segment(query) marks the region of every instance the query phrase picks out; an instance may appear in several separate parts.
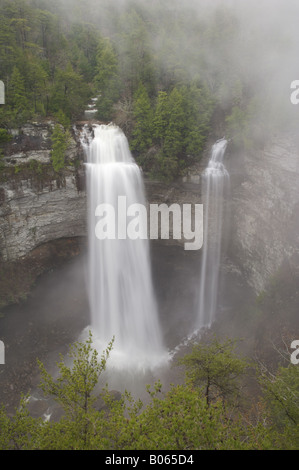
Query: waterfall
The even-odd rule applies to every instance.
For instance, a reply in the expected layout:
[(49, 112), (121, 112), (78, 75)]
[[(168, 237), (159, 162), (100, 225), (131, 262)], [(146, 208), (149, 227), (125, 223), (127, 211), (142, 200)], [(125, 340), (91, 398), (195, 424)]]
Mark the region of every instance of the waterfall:
[(146, 206), (145, 194), (142, 175), (130, 152), (127, 139), (119, 127), (111, 125), (94, 125), (94, 137), (84, 144), (87, 156), (86, 168), (88, 201), (88, 280), (92, 330), (100, 344), (105, 348), (110, 340), (115, 337), (111, 359), (114, 357), (113, 364), (121, 368), (130, 366), (135, 367), (150, 368), (165, 360), (166, 354), (163, 344), (151, 274), (149, 246), (147, 239), (130, 239), (125, 236), (124, 227), (118, 227), (123, 236), (116, 235), (115, 239), (100, 239), (96, 236), (95, 229), (97, 221), (96, 208), (102, 204), (109, 204), (115, 208), (116, 224), (123, 215), (124, 208), (118, 208), (119, 197), (126, 197), (127, 206), (138, 203)]
[(212, 148), (211, 157), (207, 167), (203, 173), (202, 178), (204, 213), (204, 238), (201, 265), (199, 296), (198, 321), (198, 328), (207, 327), (211, 326), (216, 314), (218, 290), (220, 261), (223, 219), (223, 200), (229, 179), (229, 175), (223, 163), (223, 159), (227, 146), (227, 142), (224, 138), (214, 144)]

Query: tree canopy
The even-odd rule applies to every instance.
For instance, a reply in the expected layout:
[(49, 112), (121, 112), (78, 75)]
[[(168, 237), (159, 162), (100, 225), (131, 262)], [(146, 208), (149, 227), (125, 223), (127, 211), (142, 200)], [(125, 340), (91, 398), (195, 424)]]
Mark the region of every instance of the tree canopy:
[[(14, 415), (7, 415), (4, 406), (0, 411), (0, 449), (47, 450), (256, 450), (298, 448), (298, 367), (279, 368), (276, 376), (266, 380), (266, 394), (255, 399), (264, 400), (265, 405), (257, 416), (251, 417), (249, 407), (239, 412), (229, 399), (235, 396), (235, 378), (246, 371), (246, 361), (237, 358), (233, 353), (232, 342), (215, 340), (208, 345), (198, 344), (191, 354), (187, 354), (181, 361), (191, 373), (190, 379), (179, 385), (171, 385), (165, 392), (160, 381), (147, 387), (150, 399), (147, 405), (126, 391), (117, 398), (109, 392), (108, 384), (101, 382), (113, 344), (113, 338), (101, 354), (93, 347), (92, 336), (71, 346), (67, 358), (62, 357), (58, 365), (58, 373), (52, 376), (40, 361), (41, 386), (46, 398), (52, 397), (61, 409), (60, 417), (53, 419), (33, 418), (28, 409), (28, 397), (23, 397)], [(217, 391), (207, 400), (207, 383)], [(205, 382), (204, 390), (197, 386)], [(262, 381), (266, 378), (261, 374)]]
[[(241, 24), (233, 8), (221, 4), (207, 10), (191, 1), (182, 7), (177, 1), (151, 2), (108, 2), (104, 0), (90, 0), (84, 4), (78, 0), (70, 0), (66, 2), (38, 0), (0, 0), (0, 51), (1, 80), (5, 83), (7, 105), (0, 107), (0, 129), (9, 129), (21, 125), (31, 119), (53, 118), (61, 111), (72, 121), (82, 118), (91, 98), (98, 97), (96, 119), (102, 122), (113, 121), (124, 128), (137, 161), (153, 177), (170, 181), (181, 175), (193, 164), (199, 161), (212, 126), (215, 110), (222, 118), (221, 128), (237, 147), (251, 148), (255, 145), (262, 145), (274, 121), (285, 122), (285, 112), (275, 112), (273, 98), (256, 69), (247, 64), (241, 48), (244, 40), (254, 52), (258, 46), (259, 32), (241, 31)], [(283, 47), (278, 38), (278, 46)]]
[[(216, 96), (207, 85), (209, 80), (201, 79), (200, 68), (204, 61), (198, 54), (196, 70), (191, 73), (190, 63), (195, 63), (193, 49), (182, 55), (176, 53), (177, 41), (186, 26), (186, 18), (179, 20), (172, 8), (157, 4), (153, 7), (134, 2), (119, 8), (100, 0), (100, 8), (93, 8), (92, 0), (83, 9), (81, 1), (72, 0), (72, 9), (67, 10), (65, 2), (46, 2), (42, 0), (1, 0), (0, 51), (1, 77), (6, 87), (7, 105), (0, 108), (0, 128), (8, 130), (21, 125), (31, 119), (55, 118), (61, 112), (71, 121), (84, 117), (83, 113), (92, 97), (98, 97), (96, 119), (106, 122), (113, 120), (116, 124), (123, 125), (125, 109), (125, 129), (134, 155), (145, 170), (155, 177), (171, 181), (193, 162), (200, 159), (208, 133)], [(207, 33), (205, 25), (197, 23), (197, 38), (204, 39)], [(192, 29), (194, 24), (192, 17), (187, 15)], [(224, 33), (227, 37), (232, 33), (229, 28)], [(123, 103), (131, 103), (130, 108), (124, 107)], [(155, 42), (158, 36), (166, 40)]]

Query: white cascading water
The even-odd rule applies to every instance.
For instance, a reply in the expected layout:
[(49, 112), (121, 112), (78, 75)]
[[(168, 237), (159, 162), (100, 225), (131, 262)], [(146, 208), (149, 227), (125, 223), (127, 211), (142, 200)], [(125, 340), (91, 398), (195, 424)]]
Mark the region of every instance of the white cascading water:
[[(110, 361), (115, 366), (122, 368), (130, 367), (151, 368), (165, 361), (166, 355), (162, 340), (155, 297), (152, 282), (148, 240), (142, 239), (132, 240), (128, 238), (119, 239), (117, 235), (118, 207), (118, 197), (126, 196), (127, 207), (136, 203), (146, 205), (142, 175), (130, 152), (126, 137), (116, 125), (94, 125), (94, 136), (85, 147), (87, 158), (86, 166), (89, 220), (89, 273), (88, 280), (92, 330), (103, 351), (111, 339), (115, 338)], [(99, 204), (110, 204), (115, 208), (116, 220), (116, 238), (100, 240), (96, 237), (95, 229), (98, 218), (94, 215)]]
[(199, 297), (198, 322), (198, 328), (206, 327), (210, 327), (215, 318), (217, 305), (221, 249), (223, 218), (223, 202), (224, 196), (229, 180), (229, 175), (223, 163), (223, 159), (227, 146), (227, 140), (221, 139), (213, 145), (209, 163), (202, 176), (204, 213), (204, 237), (201, 266)]

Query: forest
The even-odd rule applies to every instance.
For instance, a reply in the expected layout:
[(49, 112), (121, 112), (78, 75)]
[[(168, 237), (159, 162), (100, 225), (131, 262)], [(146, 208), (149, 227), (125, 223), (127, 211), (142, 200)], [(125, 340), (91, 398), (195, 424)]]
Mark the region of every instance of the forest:
[[(262, 107), (261, 95), (264, 90), (252, 88), (251, 81), (259, 77), (247, 77), (241, 64), (237, 67), (230, 45), (238, 36), (240, 27), (232, 9), (221, 5), (214, 11), (198, 17), (186, 8), (183, 15), (169, 3), (152, 2), (149, 6), (137, 1), (127, 2), (122, 8), (106, 1), (90, 2), (86, 8), (83, 1), (65, 2), (53, 2), (17, 0), (12, 2), (1, 0), (0, 53), (1, 76), (6, 88), (6, 106), (0, 108), (0, 134), (2, 143), (9, 139), (9, 130), (31, 120), (50, 118), (64, 127), (63, 135), (72, 122), (83, 118), (83, 112), (92, 97), (99, 96), (97, 119), (103, 122), (113, 121), (123, 129), (129, 139), (133, 154), (144, 170), (153, 176), (169, 181), (184, 173), (185, 169), (200, 159), (216, 112), (223, 116), (224, 130), (236, 145), (262, 145), (266, 130), (252, 123), (252, 118)], [(192, 31), (192, 43), (184, 36), (186, 28)], [(62, 150), (68, 139), (61, 137)], [(59, 139), (57, 128), (53, 140)]]

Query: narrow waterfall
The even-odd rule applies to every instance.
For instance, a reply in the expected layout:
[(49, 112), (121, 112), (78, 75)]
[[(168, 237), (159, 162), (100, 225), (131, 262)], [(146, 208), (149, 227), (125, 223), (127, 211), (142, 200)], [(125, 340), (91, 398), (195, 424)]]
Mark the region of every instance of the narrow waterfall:
[[(163, 344), (151, 274), (149, 246), (147, 239), (131, 239), (126, 236), (125, 228), (120, 222), (124, 215), (125, 207), (119, 207), (118, 200), (126, 198), (126, 205), (139, 204), (146, 206), (145, 194), (142, 175), (130, 152), (127, 140), (121, 129), (113, 125), (95, 125), (94, 130), (94, 137), (85, 147), (87, 158), (86, 168), (89, 218), (88, 225), (89, 248), (88, 273), (89, 294), (92, 330), (104, 348), (113, 337), (115, 338), (111, 359), (115, 358), (114, 365), (121, 367), (129, 366), (146, 368), (155, 366), (164, 360), (166, 354)], [(95, 228), (99, 219), (96, 215), (96, 208), (104, 203), (115, 208), (116, 236), (99, 239), (96, 235)]]
[(199, 297), (198, 322), (198, 328), (209, 327), (215, 318), (217, 305), (221, 248), (223, 217), (223, 200), (229, 179), (229, 175), (223, 163), (223, 160), (227, 146), (227, 140), (221, 139), (213, 145), (209, 163), (202, 176), (202, 180), (204, 212), (204, 239), (202, 251)]

